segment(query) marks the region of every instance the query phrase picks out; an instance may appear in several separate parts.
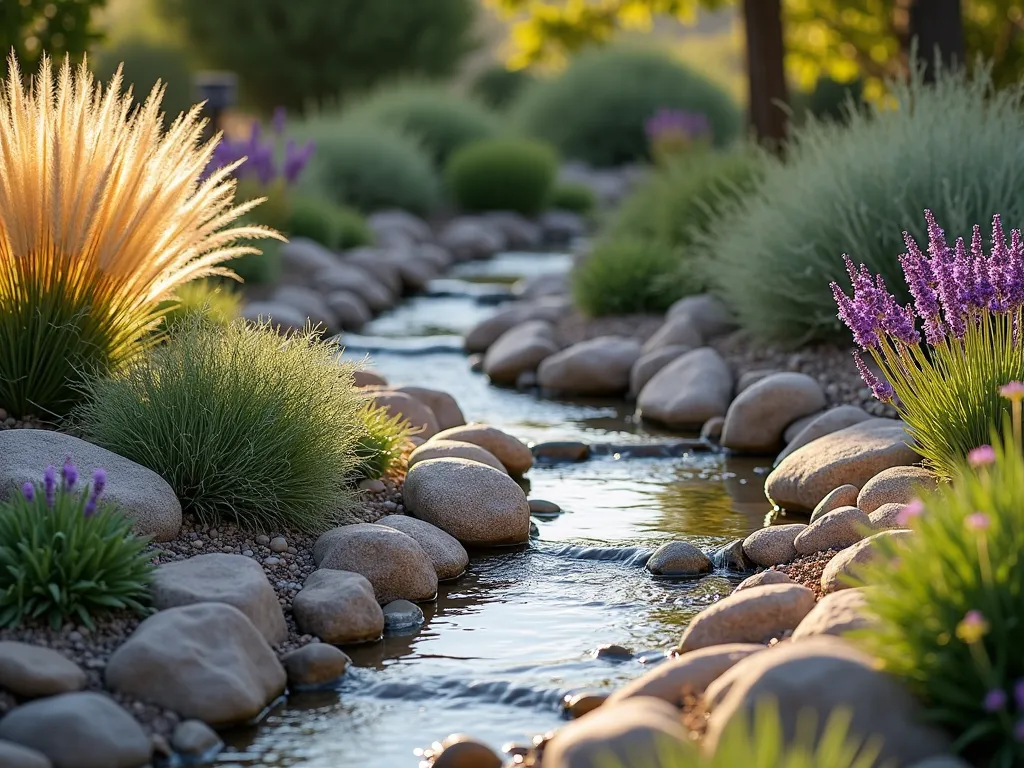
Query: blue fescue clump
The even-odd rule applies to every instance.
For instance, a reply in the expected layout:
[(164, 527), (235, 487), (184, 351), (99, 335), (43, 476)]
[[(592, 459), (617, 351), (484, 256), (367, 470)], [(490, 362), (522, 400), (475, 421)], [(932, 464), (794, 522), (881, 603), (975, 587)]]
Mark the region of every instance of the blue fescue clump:
[(37, 620), (56, 628), (69, 621), (92, 627), (95, 617), (111, 611), (126, 610), (141, 614), (146, 612), (145, 604), (153, 568), (145, 549), (149, 539), (132, 534), (131, 521), (102, 499), (107, 480), (104, 469), (95, 469), (91, 485), (79, 489), (79, 472), (68, 456), (59, 475), (52, 464), (44, 471), (42, 484), (27, 482), (9, 500), (0, 503), (0, 627), (14, 627)]

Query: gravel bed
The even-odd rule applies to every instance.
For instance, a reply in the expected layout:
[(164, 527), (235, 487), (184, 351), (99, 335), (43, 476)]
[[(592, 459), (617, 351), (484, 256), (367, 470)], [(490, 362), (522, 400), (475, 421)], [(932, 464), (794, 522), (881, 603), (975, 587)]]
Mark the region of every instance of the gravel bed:
[(824, 569), (832, 558), (840, 551), (831, 549), (799, 557), (792, 562), (775, 566), (771, 569), (781, 572), (788, 576), (795, 582), (809, 588), (814, 592), (816, 599), (820, 599), (823, 595), (821, 584), (821, 579)]

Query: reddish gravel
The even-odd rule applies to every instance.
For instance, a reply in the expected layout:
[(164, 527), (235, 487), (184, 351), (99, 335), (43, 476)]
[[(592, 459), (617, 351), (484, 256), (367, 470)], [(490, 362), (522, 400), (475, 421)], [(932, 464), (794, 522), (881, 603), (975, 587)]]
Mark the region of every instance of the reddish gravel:
[(813, 590), (817, 599), (822, 597), (821, 581), (822, 573), (829, 562), (839, 550), (826, 550), (809, 555), (801, 556), (789, 563), (775, 566), (771, 569), (786, 574), (794, 581)]

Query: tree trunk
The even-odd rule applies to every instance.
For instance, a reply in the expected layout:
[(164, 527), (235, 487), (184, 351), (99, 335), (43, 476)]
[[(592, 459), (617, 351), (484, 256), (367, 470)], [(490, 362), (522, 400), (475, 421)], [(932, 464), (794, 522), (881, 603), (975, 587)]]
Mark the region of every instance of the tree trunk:
[(759, 142), (777, 152), (782, 152), (787, 137), (788, 117), (785, 106), (789, 103), (784, 68), (784, 47), (781, 5), (781, 0), (743, 0), (746, 36), (747, 61), (750, 95), (750, 118)]
[(960, 0), (912, 0), (909, 10), (909, 36), (912, 41), (916, 41), (916, 63), (923, 67), (925, 82), (934, 82), (937, 74), (936, 63), (937, 58), (943, 69), (964, 64), (965, 43), (961, 4)]

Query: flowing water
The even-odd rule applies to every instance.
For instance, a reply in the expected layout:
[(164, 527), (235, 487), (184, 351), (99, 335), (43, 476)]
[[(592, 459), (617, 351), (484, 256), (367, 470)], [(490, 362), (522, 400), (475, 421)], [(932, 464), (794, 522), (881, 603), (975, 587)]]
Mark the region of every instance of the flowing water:
[[(509, 551), (473, 553), (468, 572), (454, 582), (441, 583), (436, 603), (423, 607), (427, 622), (420, 629), (372, 644), (346, 648), (354, 663), (337, 689), (293, 696), (256, 726), (230, 735), (230, 749), (221, 755), (219, 765), (327, 768), (401, 768), (417, 766), (415, 750), (456, 731), (468, 733), (498, 748), (508, 741), (524, 742), (563, 723), (560, 704), (564, 694), (617, 687), (661, 660), (694, 613), (730, 591), (741, 577), (721, 570), (693, 580), (655, 578), (643, 566), (648, 554), (661, 543), (683, 536), (710, 551), (763, 526), (769, 507), (762, 493), (763, 466), (710, 453), (693, 453), (674, 458), (630, 458), (623, 451), (578, 464), (535, 467), (528, 475), (532, 497), (555, 501), (565, 513), (536, 521), (540, 534), (529, 546)], [(371, 357), (373, 366), (391, 381), (441, 389), (455, 396), (469, 420), (486, 421), (527, 441), (575, 440), (593, 444), (629, 445), (664, 440), (631, 419), (631, 409), (620, 402), (540, 400), (535, 395), (490, 387), (482, 375), (470, 373), (458, 336), (488, 315), (516, 277), (566, 271), (570, 262), (566, 255), (508, 254), (490, 261), (463, 265), (450, 276), (367, 327), (363, 336), (346, 336), (347, 358)], [(594, 650), (606, 644), (622, 645), (634, 652), (632, 660), (597, 658)]]

